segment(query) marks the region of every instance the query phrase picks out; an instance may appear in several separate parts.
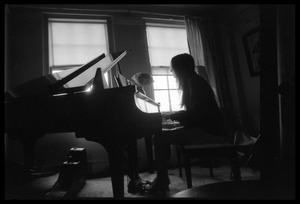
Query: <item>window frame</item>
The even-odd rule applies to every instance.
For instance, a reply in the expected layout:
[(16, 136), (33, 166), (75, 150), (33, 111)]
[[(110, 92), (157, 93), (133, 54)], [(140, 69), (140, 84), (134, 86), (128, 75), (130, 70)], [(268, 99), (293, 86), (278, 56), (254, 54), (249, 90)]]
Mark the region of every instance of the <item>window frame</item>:
[[(175, 88), (170, 88), (170, 82), (169, 77), (173, 77), (173, 75), (169, 75), (157, 74), (153, 74), (151, 75), (155, 78), (155, 76), (161, 76), (166, 77), (167, 87), (167, 89), (163, 88), (154, 88), (153, 86), (153, 92), (156, 91), (167, 91), (168, 93), (168, 97), (169, 101), (168, 106), (169, 104), (169, 111), (161, 111), (164, 112), (171, 112), (176, 111), (178, 110), (173, 110), (172, 106), (171, 95), (171, 91), (179, 91), (177, 87), (177, 89)], [(167, 66), (166, 69), (169, 69)], [(155, 93), (153, 93), (154, 95), (155, 97)], [(163, 68), (165, 68), (164, 66)], [(155, 81), (155, 79), (153, 80)]]
[[(152, 66), (150, 62), (150, 55), (149, 58), (149, 62), (152, 75), (153, 76), (166, 76), (167, 78), (167, 83), (168, 89), (157, 89), (153, 87), (153, 95), (155, 99), (155, 90), (165, 90), (168, 92), (169, 106), (169, 111), (160, 111), (163, 112), (171, 112), (178, 111), (172, 109), (171, 95), (170, 91), (173, 90), (179, 91), (178, 90), (178, 89), (169, 88), (169, 81), (168, 77), (173, 75), (171, 71), (171, 67), (169, 66)], [(158, 27), (167, 28), (179, 28), (187, 30), (186, 29), (186, 28), (184, 20), (168, 20), (158, 19), (144, 18), (145, 20), (145, 28), (147, 29), (148, 26)], [(153, 73), (153, 69), (159, 69), (157, 68), (161, 69), (162, 68), (167, 70), (163, 71), (166, 73), (160, 73), (159, 74), (155, 73)], [(147, 50), (149, 50), (148, 39), (147, 41)], [(182, 106), (179, 110), (183, 110)]]
[[(77, 14), (68, 14), (48, 13), (44, 13), (43, 16), (43, 70), (43, 76), (51, 74), (51, 71), (49, 63), (49, 37), (48, 39), (49, 32), (48, 27), (49, 19), (59, 19), (74, 20), (80, 22), (80, 21), (89, 20), (93, 21), (94, 20), (102, 20), (106, 21), (108, 49), (110, 53), (115, 52), (114, 49), (115, 48), (112, 23), (112, 17), (107, 15)], [(111, 70), (108, 73), (108, 83), (109, 87), (112, 87), (113, 83)], [(63, 69), (68, 69), (69, 65), (65, 65), (60, 67)], [(71, 67), (76, 66), (76, 65), (71, 65), (73, 66)], [(58, 67), (60, 66), (55, 66)]]

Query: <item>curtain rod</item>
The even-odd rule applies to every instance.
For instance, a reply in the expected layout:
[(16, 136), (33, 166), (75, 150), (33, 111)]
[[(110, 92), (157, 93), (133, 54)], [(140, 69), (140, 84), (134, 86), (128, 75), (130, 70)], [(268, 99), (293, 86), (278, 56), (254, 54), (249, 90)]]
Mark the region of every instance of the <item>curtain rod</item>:
[(50, 7), (40, 5), (36, 6), (28, 5), (24, 5), (20, 6), (16, 5), (10, 5), (17, 8), (21, 8), (36, 9), (46, 10), (64, 11), (70, 12), (71, 11), (86, 12), (90, 12), (95, 13), (95, 12), (114, 13), (127, 13), (140, 14), (158, 16), (170, 17), (177, 18), (173, 20), (182, 19), (183, 19), (185, 15), (173, 14), (169, 14), (157, 12), (139, 11), (140, 10), (128, 9), (89, 9), (85, 8), (81, 9), (82, 8), (77, 8), (57, 7), (54, 5)]
[(162, 13), (152, 12), (142, 11), (132, 10), (125, 10), (125, 12), (127, 11), (127, 13), (135, 13), (139, 14), (154, 15), (163, 16), (167, 17), (167, 16), (171, 17), (184, 18), (185, 15), (171, 14)]

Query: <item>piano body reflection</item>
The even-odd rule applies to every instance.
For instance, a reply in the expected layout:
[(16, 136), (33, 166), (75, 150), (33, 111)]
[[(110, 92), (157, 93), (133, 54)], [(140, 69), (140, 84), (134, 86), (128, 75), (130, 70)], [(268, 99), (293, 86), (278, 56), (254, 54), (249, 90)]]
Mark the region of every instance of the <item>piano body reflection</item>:
[[(124, 87), (111, 88), (107, 88), (104, 78), (104, 73), (109, 70), (126, 55), (126, 50), (113, 60), (112, 55), (107, 55), (103, 54), (86, 64), (76, 70), (66, 71), (49, 75), (30, 81), (11, 90), (6, 93), (5, 104), (5, 131), (8, 137), (16, 139), (22, 143), (24, 151), (24, 159), (26, 164), (32, 167), (33, 162), (34, 146), (39, 138), (46, 133), (63, 132), (75, 132), (76, 137), (99, 143), (105, 148), (108, 154), (112, 180), (113, 194), (116, 198), (124, 197), (124, 190), (123, 151), (125, 146), (128, 141), (151, 135), (160, 133), (161, 129), (161, 115), (159, 109), (159, 105), (146, 96), (136, 91), (136, 86), (132, 85)], [(92, 86), (91, 91), (86, 89)]]

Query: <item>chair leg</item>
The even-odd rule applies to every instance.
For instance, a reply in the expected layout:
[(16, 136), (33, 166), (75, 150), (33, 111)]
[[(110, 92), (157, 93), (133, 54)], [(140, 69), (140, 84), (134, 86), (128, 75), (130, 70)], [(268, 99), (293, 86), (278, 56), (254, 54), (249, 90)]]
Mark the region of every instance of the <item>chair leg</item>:
[(179, 147), (176, 146), (177, 160), (178, 162), (179, 176), (182, 177), (182, 170), (181, 155), (181, 149), (180, 151)]
[(240, 164), (239, 166), (238, 155), (236, 151), (235, 153), (234, 151), (233, 156), (231, 160), (231, 178), (235, 181), (241, 181)]
[(187, 156), (183, 153), (184, 164), (186, 176), (187, 186), (187, 188), (192, 188), (192, 182), (191, 173), (191, 169), (190, 162)]
[(209, 157), (209, 165), (210, 177), (214, 178), (213, 169), (213, 158), (211, 157)]

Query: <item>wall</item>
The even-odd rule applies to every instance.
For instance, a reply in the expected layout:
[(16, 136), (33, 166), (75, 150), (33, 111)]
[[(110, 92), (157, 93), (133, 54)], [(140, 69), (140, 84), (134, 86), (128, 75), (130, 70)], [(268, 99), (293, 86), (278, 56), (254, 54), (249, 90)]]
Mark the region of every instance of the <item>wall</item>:
[[(147, 43), (145, 26), (140, 15), (138, 15), (131, 13), (124, 14), (119, 14), (114, 16), (114, 21), (113, 21), (116, 50), (123, 50), (125, 49), (129, 51), (126, 57), (122, 60), (120, 64), (123, 75), (129, 79), (137, 72), (145, 72), (151, 74), (151, 70), (149, 62), (149, 58), (147, 46)], [(152, 98), (153, 98), (152, 92), (150, 90), (151, 87), (145, 87), (146, 94)]]
[(219, 26), (222, 31), (219, 36), (222, 40), (222, 45), (221, 47), (228, 79), (229, 90), (231, 94), (233, 109), (235, 113), (240, 119), (244, 131), (254, 136), (258, 135), (260, 131), (260, 76), (250, 77), (249, 71), (242, 38), (243, 35), (252, 30), (260, 26), (259, 6), (255, 5), (242, 5), (238, 7), (235, 7), (222, 15), (219, 21)]
[(9, 88), (18, 85), (25, 82), (25, 81), (33, 79), (43, 75), (43, 66), (42, 62), (43, 58), (42, 27), (42, 15), (39, 13), (30, 13), (30, 14), (20, 11), (16, 12), (13, 10), (11, 10), (10, 29), (11, 29), (10, 44), (11, 51), (10, 58), (9, 63), (10, 61), (10, 77), (9, 75), (10, 83), (8, 84)]

